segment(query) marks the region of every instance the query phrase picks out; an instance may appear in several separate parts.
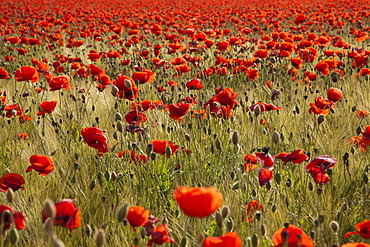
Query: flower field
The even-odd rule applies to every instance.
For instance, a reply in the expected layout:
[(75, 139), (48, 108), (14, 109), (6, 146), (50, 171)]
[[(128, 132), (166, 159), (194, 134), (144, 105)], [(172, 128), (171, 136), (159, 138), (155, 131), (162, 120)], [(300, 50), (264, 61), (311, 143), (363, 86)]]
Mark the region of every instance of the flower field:
[(370, 247), (370, 192), (368, 187), (370, 168), (369, 148), (370, 144), (370, 5), (366, 0), (241, 1), (148, 1), (142, 0), (82, 1), (2, 0), (0, 17), (0, 192), (0, 246), (133, 246), (314, 247)]

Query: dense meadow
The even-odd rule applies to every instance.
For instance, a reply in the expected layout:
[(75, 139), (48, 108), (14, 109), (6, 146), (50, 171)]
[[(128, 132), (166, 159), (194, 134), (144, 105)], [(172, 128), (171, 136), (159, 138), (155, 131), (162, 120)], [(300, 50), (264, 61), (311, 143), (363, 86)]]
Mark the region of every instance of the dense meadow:
[(370, 247), (370, 193), (369, 189), (370, 101), (370, 5), (366, 0), (238, 1), (234, 0), (216, 1), (132, 1), (2, 0), (0, 16), (0, 192), (0, 246), (226, 246), (323, 247), (327, 246)]

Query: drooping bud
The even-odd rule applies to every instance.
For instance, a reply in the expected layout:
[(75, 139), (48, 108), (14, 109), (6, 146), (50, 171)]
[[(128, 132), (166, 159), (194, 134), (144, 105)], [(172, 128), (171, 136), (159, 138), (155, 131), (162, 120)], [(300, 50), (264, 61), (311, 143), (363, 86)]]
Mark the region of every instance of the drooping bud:
[(126, 217), (128, 213), (128, 205), (129, 204), (125, 203), (119, 208), (117, 218), (119, 222), (122, 222)]
[(232, 137), (232, 141), (233, 145), (237, 145), (239, 142), (239, 136), (237, 131), (234, 131)]
[(338, 232), (339, 228), (339, 223), (335, 221), (331, 221), (330, 224), (329, 223), (331, 229), (336, 233)]
[(227, 206), (223, 206), (222, 210), (221, 211), (222, 218), (224, 219), (228, 217), (230, 213), (230, 208)]
[(280, 137), (277, 131), (274, 131), (272, 134), (272, 139), (275, 144), (278, 144)]
[(98, 247), (102, 247), (105, 243), (106, 239), (105, 235), (105, 231), (103, 229), (99, 229), (95, 239), (96, 245)]
[(44, 202), (43, 211), (42, 209), (43, 214), (46, 218), (51, 217), (49, 218), (54, 219), (56, 215), (56, 209), (55, 205), (52, 200), (48, 199), (47, 198)]
[(6, 195), (7, 201), (11, 203), (13, 201), (14, 197), (14, 192), (12, 188), (8, 188), (6, 192)]

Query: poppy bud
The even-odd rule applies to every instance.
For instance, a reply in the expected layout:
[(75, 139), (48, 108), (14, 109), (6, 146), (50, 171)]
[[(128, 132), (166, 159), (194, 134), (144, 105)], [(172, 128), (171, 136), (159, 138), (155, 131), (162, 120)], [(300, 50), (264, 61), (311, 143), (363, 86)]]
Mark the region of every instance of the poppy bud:
[(115, 115), (115, 120), (117, 120), (115, 121), (122, 120), (122, 114), (121, 114), (118, 112), (116, 112)]
[(260, 231), (261, 229), (261, 235), (264, 236), (266, 235), (266, 228), (264, 224), (262, 224), (261, 227)]
[(118, 120), (116, 126), (118, 131), (121, 132), (123, 131), (123, 125), (122, 121)]
[(101, 186), (102, 184), (103, 186), (104, 180), (103, 181), (104, 174), (101, 172), (99, 172), (97, 175), (98, 180)]
[(92, 229), (90, 225), (88, 225), (90, 224), (86, 225), (85, 230), (85, 234), (89, 237), (91, 237), (92, 233)]
[(278, 144), (279, 140), (279, 135), (277, 131), (274, 131), (272, 134), (272, 139), (275, 144)]
[(145, 152), (148, 156), (150, 156), (153, 150), (153, 143), (152, 145), (151, 143), (147, 145)]
[(104, 245), (106, 240), (105, 233), (106, 232), (102, 229), (99, 229), (95, 239), (96, 245), (98, 247), (100, 247)]
[(275, 213), (277, 209), (277, 206), (274, 204), (272, 207), (272, 212)]
[[(113, 138), (116, 140), (118, 140), (118, 132), (117, 131), (113, 133)], [(113, 152), (113, 151), (112, 150), (112, 152)]]
[(236, 131), (234, 131), (232, 137), (232, 141), (233, 145), (237, 145), (239, 141), (239, 139), (238, 132)]
[(112, 92), (113, 96), (117, 96), (119, 92), (119, 90), (116, 86), (112, 85)]
[(17, 244), (19, 240), (19, 234), (17, 230), (18, 229), (14, 229), (14, 228), (10, 230), (9, 237), (10, 242), (13, 246), (17, 245)]
[(218, 150), (221, 150), (222, 149), (221, 145), (221, 141), (217, 138), (215, 141), (215, 145)]
[(259, 243), (259, 239), (257, 234), (255, 234), (253, 235), (251, 240), (252, 244), (253, 247), (257, 247)]
[(217, 225), (221, 230), (223, 227), (223, 218), (221, 214), (219, 214), (221, 213), (217, 211), (215, 216)]
[(330, 224), (330, 228), (336, 233), (337, 233), (339, 229), (339, 225), (338, 222), (334, 221), (331, 221)]
[(314, 187), (313, 189), (313, 183), (311, 182), (309, 182), (308, 186), (310, 191), (313, 191)]
[(171, 147), (166, 147), (165, 152), (166, 156), (169, 157), (172, 155), (172, 151)]
[(183, 237), (180, 243), (180, 247), (187, 247), (187, 238), (185, 237)]
[(95, 188), (96, 184), (96, 180), (92, 180), (90, 184), (90, 190), (93, 190)]
[(154, 161), (156, 158), (156, 153), (153, 152), (152, 154), (151, 152), (150, 159)]
[(254, 113), (257, 118), (261, 112), (261, 109), (259, 105), (257, 105), (254, 109)]
[(319, 125), (325, 121), (325, 115), (321, 114), (319, 115), (318, 116), (317, 121)]
[(43, 211), (42, 209), (43, 215), (47, 218), (51, 217), (50, 218), (54, 219), (56, 215), (56, 209), (55, 205), (52, 200), (48, 199), (47, 198), (44, 202)]
[(331, 74), (331, 78), (333, 82), (338, 82), (340, 77), (339, 74), (340, 73), (335, 72)]
[(59, 239), (55, 236), (53, 236), (52, 239), (52, 246), (55, 247), (65, 247), (65, 245), (62, 240)]
[(313, 239), (314, 239), (315, 235), (315, 231), (312, 230), (310, 233), (310, 238)]
[(281, 175), (278, 171), (276, 174), (275, 172), (274, 178), (276, 183), (279, 184), (280, 184), (281, 180)]
[(363, 174), (362, 179), (365, 184), (367, 184), (369, 180), (367, 174)]
[(351, 108), (352, 112), (355, 112), (357, 108), (356, 105)]
[(7, 201), (11, 203), (13, 201), (14, 197), (14, 193), (13, 189), (9, 187), (6, 192), (6, 195)]
[(228, 217), (230, 213), (230, 208), (228, 206), (224, 206), (221, 211), (222, 217), (224, 219)]
[(232, 231), (234, 226), (234, 222), (232, 218), (229, 218), (226, 223), (226, 227), (228, 232), (231, 232)]
[(256, 220), (260, 221), (262, 216), (261, 212), (260, 211), (256, 211), (255, 217), (256, 215)]
[(202, 233), (198, 235), (197, 242), (201, 244), (201, 242), (202, 244), (205, 238), (204, 233), (203, 235)]
[(287, 187), (291, 187), (292, 185), (292, 181), (289, 177), (286, 181), (286, 185)]
[(191, 139), (189, 134), (185, 134), (184, 136), (186, 141), (190, 141)]
[(131, 88), (132, 86), (132, 84), (130, 80), (126, 79), (124, 81), (125, 85), (127, 88)]
[(357, 135), (359, 135), (362, 131), (361, 126), (358, 126), (356, 130)]
[(44, 223), (44, 227), (47, 235), (49, 236), (53, 236), (53, 225), (54, 227), (53, 219), (49, 217), (49, 218), (46, 219)]
[(108, 171), (107, 170), (104, 174), (104, 176), (108, 182), (109, 181), (111, 180), (111, 173)]
[(126, 217), (128, 213), (128, 204), (126, 203), (122, 205), (119, 209), (117, 217), (118, 221), (121, 222), (125, 219), (126, 219)]

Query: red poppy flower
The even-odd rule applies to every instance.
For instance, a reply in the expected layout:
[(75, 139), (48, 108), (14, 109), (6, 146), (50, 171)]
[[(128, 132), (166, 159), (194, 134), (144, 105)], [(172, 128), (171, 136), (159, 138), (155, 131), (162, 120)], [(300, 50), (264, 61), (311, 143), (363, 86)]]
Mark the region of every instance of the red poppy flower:
[(319, 115), (320, 114), (326, 115), (324, 116), (328, 115), (329, 111), (330, 110), (326, 109), (318, 108), (315, 103), (310, 103), (310, 104), (309, 114), (313, 114), (312, 113)]
[[(70, 231), (81, 226), (81, 220), (80, 211), (75, 205), (74, 201), (71, 199), (63, 199), (62, 201), (55, 203), (56, 213), (54, 220), (54, 225), (57, 226), (61, 226), (69, 229)], [(42, 220), (44, 223), (47, 218), (44, 211), (42, 211)]]
[(265, 111), (278, 110), (282, 109), (282, 107), (278, 107), (270, 104), (267, 104), (263, 102), (260, 102), (256, 103), (250, 106), (249, 109), (252, 111), (254, 111), (257, 106), (261, 107), (260, 108), (261, 112)]
[(267, 57), (269, 53), (269, 50), (265, 49), (259, 49), (261, 50), (257, 50), (254, 55), (256, 57), (263, 59)]
[(362, 137), (357, 137), (359, 136), (353, 137), (349, 140), (354, 144), (359, 147), (365, 152), (366, 152), (367, 146), (370, 145), (370, 126), (366, 126), (366, 127), (365, 131), (361, 131)]
[(217, 45), (217, 49), (220, 51), (228, 50), (230, 49), (229, 42), (227, 41), (220, 41)]
[(138, 123), (145, 122), (147, 119), (147, 117), (139, 111), (131, 111), (125, 115), (125, 119), (127, 123), (131, 124), (132, 122), (136, 122), (136, 124), (141, 125)]
[(257, 162), (256, 155), (252, 154), (248, 154), (244, 157), (244, 161), (246, 161), (246, 163), (244, 163), (245, 171), (246, 172), (250, 172), (248, 171), (253, 170), (257, 168)]
[(113, 83), (119, 90), (118, 96), (122, 99), (123, 98), (127, 99), (131, 101), (132, 101), (138, 97), (138, 92), (139, 90), (136, 85), (134, 81), (130, 78), (121, 74), (113, 81)]
[(70, 83), (69, 85), (70, 79), (71, 78), (67, 75), (64, 75), (55, 77), (55, 76), (50, 74), (46, 76), (46, 80), (47, 79), (50, 89), (51, 87), (50, 91), (54, 91), (62, 89), (68, 90), (73, 87)]
[(174, 239), (169, 237), (168, 235), (168, 231), (167, 224), (165, 223), (155, 228), (154, 229), (151, 233), (151, 239), (148, 241), (148, 245), (149, 247), (155, 245), (161, 245), (167, 242), (172, 243), (174, 243)]
[(136, 154), (136, 152), (135, 151), (131, 151), (131, 152), (126, 150), (119, 153), (117, 155), (118, 158), (125, 158), (125, 160), (129, 162), (133, 162), (138, 164), (142, 163), (146, 163), (149, 159), (149, 157), (141, 154), (141, 155)]
[(365, 243), (361, 242), (362, 243), (347, 243), (340, 246), (342, 247), (370, 247), (370, 244)]
[(29, 160), (31, 164), (26, 170), (26, 172), (29, 172), (33, 170), (39, 172), (39, 175), (45, 176), (52, 172), (54, 169), (54, 164), (52, 160), (48, 157), (44, 155), (32, 155)]
[(301, 68), (303, 64), (303, 60), (301, 58), (297, 57), (296, 58), (292, 58), (291, 61), (292, 66), (296, 68), (297, 70)]
[(364, 220), (356, 225), (356, 227), (357, 231), (353, 232), (349, 232), (344, 235), (344, 238), (347, 238), (352, 235), (358, 234), (364, 239), (370, 239), (370, 220)]
[(321, 97), (316, 97), (315, 99), (315, 103), (316, 107), (320, 108), (321, 109), (328, 109), (334, 106), (334, 102), (330, 100), (327, 100)]
[(191, 71), (191, 67), (186, 64), (179, 64), (181, 65), (177, 65), (174, 67), (176, 71), (178, 76), (182, 76), (185, 73)]
[(366, 118), (369, 114), (369, 112), (365, 110), (362, 109), (358, 111), (356, 115), (358, 118), (363, 119), (361, 118)]
[(269, 168), (261, 168), (259, 171), (258, 175), (259, 183), (259, 184), (261, 187), (265, 185), (271, 180), (273, 176), (272, 174), (272, 170)]
[(342, 91), (336, 88), (330, 88), (327, 93), (327, 96), (329, 100), (334, 102), (334, 103), (338, 101), (342, 98)]
[(202, 82), (198, 79), (193, 79), (191, 80), (186, 83), (186, 87), (190, 90), (198, 90), (202, 88), (203, 88), (203, 86)]
[(257, 210), (258, 211), (263, 211), (264, 207), (263, 205), (259, 205), (259, 202), (257, 200), (253, 200), (249, 202), (247, 202), (249, 203), (245, 206), (248, 219), (247, 220), (249, 223), (253, 221), (254, 216)]
[(214, 97), (215, 101), (219, 102), (222, 105), (226, 106), (230, 106), (230, 108), (234, 108), (235, 104), (236, 106), (236, 102), (235, 100), (238, 95), (238, 93), (234, 92), (234, 90), (230, 88), (219, 88), (221, 89), (216, 89), (216, 93), (217, 93)]
[(16, 81), (26, 81), (28, 80), (34, 83), (38, 81), (39, 77), (39, 72), (38, 74), (37, 69), (32, 66), (22, 66), (24, 67), (20, 67), (15, 73), (15, 77)]
[(137, 111), (144, 112), (155, 108), (155, 107), (150, 99), (139, 102), (139, 101), (132, 102), (130, 107), (131, 111)]
[(9, 73), (3, 68), (5, 67), (0, 67), (0, 79), (10, 79)]
[(103, 131), (100, 129), (96, 127), (86, 127), (81, 130), (81, 133), (83, 138), (89, 146), (94, 148), (98, 150), (99, 153), (104, 153), (108, 152), (108, 146), (106, 137), (103, 135)]
[(153, 151), (156, 153), (163, 155), (165, 155), (166, 148), (169, 147), (170, 147), (171, 151), (172, 151), (170, 156), (165, 156), (169, 158), (170, 157), (175, 153), (176, 153), (179, 147), (179, 145), (174, 145), (171, 141), (161, 140), (154, 140), (152, 141), (153, 147)]
[[(276, 231), (272, 238), (273, 247), (281, 247), (285, 246), (290, 247), (295, 247), (299, 246), (304, 247), (315, 247), (316, 245), (307, 234), (304, 233), (302, 229), (297, 227), (293, 225), (289, 225), (289, 227), (288, 228), (284, 227)], [(284, 236), (286, 233), (287, 237), (285, 241), (284, 240)]]
[(154, 80), (156, 75), (157, 74), (149, 70), (146, 69), (142, 71), (137, 71), (132, 74), (132, 79), (140, 84), (147, 83), (152, 83)]
[(98, 75), (102, 73), (105, 73), (105, 71), (99, 67), (93, 64), (91, 64), (88, 66), (89, 72), (89, 74), (94, 75)]
[(8, 188), (12, 188), (13, 191), (17, 191), (19, 189), (24, 190), (23, 186), (25, 182), (24, 178), (19, 174), (15, 173), (7, 173), (0, 178), (0, 191), (5, 192), (6, 192)]
[(276, 159), (270, 154), (266, 154), (261, 152), (257, 152), (256, 154), (255, 152), (255, 155), (258, 161), (266, 168), (273, 167), (274, 163), (274, 159)]
[(183, 212), (187, 215), (193, 217), (203, 218), (209, 216), (218, 209), (222, 202), (222, 196), (215, 188), (211, 187), (207, 188), (201, 187), (197, 187), (191, 188), (184, 186), (180, 186), (175, 189), (173, 196), (176, 201)]
[(55, 109), (57, 102), (58, 101), (45, 101), (40, 104), (40, 109), (41, 107), (42, 112), (37, 112), (37, 116), (43, 115), (47, 113), (49, 114), (53, 112)]
[(230, 232), (218, 237), (210, 237), (206, 238), (203, 242), (203, 247), (221, 247), (225, 246), (230, 247), (241, 247), (242, 245), (242, 241), (236, 232)]
[(26, 133), (19, 133), (18, 135), (18, 139), (21, 140), (28, 140), (28, 134)]
[(168, 109), (170, 113), (170, 117), (175, 120), (179, 120), (189, 111), (190, 105), (191, 104), (181, 103), (174, 103), (176, 104), (172, 104), (168, 105)]
[(306, 166), (307, 170), (305, 171), (309, 172), (314, 179), (315, 183), (320, 184), (326, 184), (329, 182), (330, 178), (326, 172), (326, 170), (331, 169), (336, 165), (337, 160), (327, 155), (321, 155), (316, 157)]
[[(2, 219), (0, 223), (0, 228), (1, 228), (3, 232), (2, 233), (4, 234), (6, 230), (10, 229), (10, 227), (14, 221), (15, 226), (17, 230), (21, 230), (26, 228), (25, 220), (25, 216), (23, 213), (19, 212), (17, 212), (12, 208), (6, 205), (0, 205), (0, 214), (2, 217)], [(2, 214), (6, 211), (10, 212), (8, 213), (10, 214)]]
[(143, 207), (139, 206), (133, 206), (135, 207), (131, 207), (128, 209), (128, 213), (126, 218), (129, 223), (132, 227), (134, 231), (136, 231), (135, 227), (138, 227), (143, 226), (147, 223), (149, 215), (149, 210), (145, 210)]
[(276, 158), (281, 159), (284, 163), (285, 166), (286, 164), (286, 163), (291, 161), (295, 164), (299, 164), (305, 161), (309, 158), (306, 154), (304, 154), (302, 149), (299, 149), (290, 153), (287, 153), (283, 152), (276, 155), (275, 156)]

